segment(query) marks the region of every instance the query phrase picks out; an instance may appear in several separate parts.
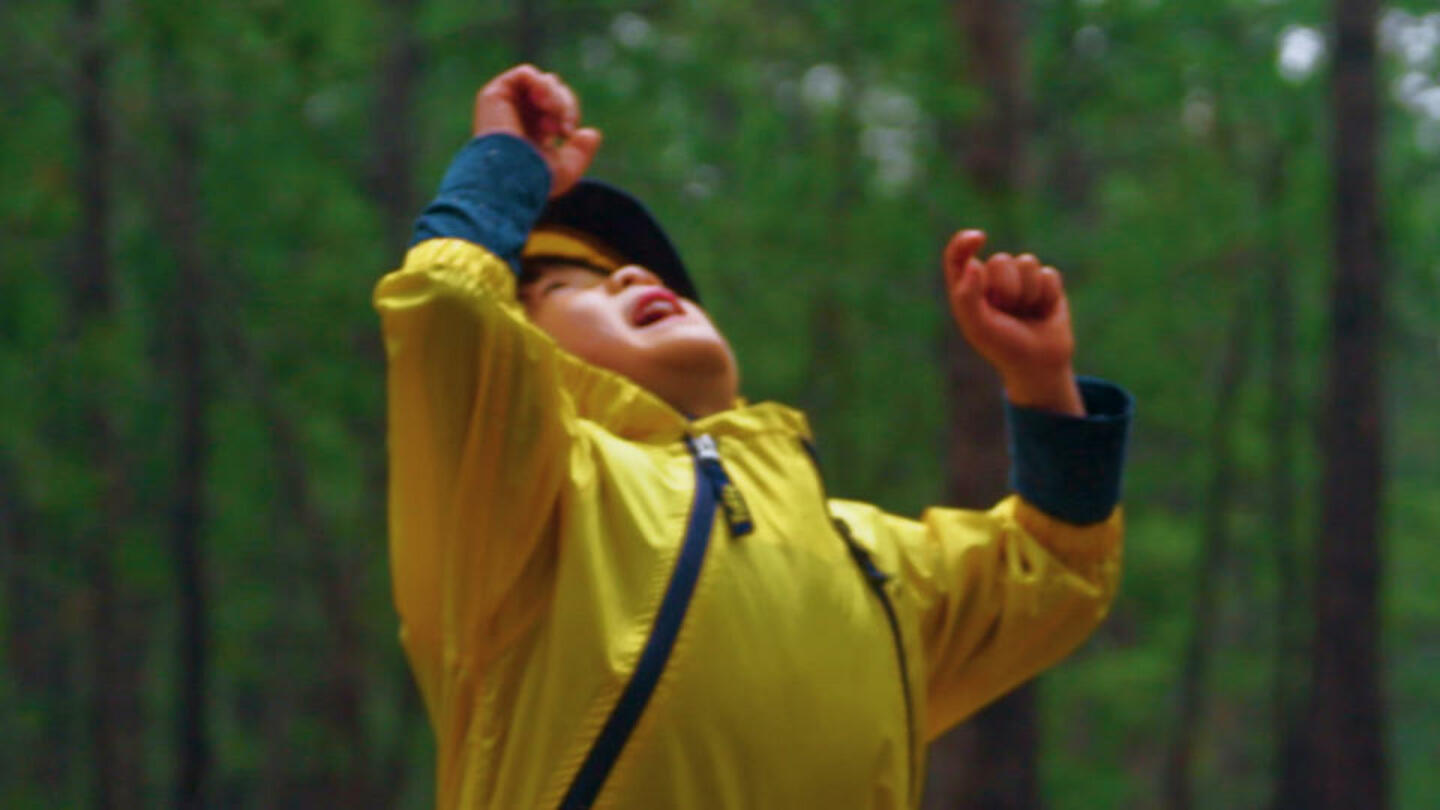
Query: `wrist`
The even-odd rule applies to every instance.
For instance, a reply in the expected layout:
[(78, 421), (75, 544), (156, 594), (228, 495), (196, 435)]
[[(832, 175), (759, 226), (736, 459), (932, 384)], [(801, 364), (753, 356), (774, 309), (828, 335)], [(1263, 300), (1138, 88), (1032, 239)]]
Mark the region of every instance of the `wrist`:
[(1013, 406), (1075, 416), (1085, 416), (1086, 410), (1072, 367), (1068, 366), (1041, 372), (1031, 371), (1015, 374), (1001, 373), (1006, 397)]
[(550, 172), (542, 156), (523, 139), (503, 133), (492, 133), (473, 139), (461, 149), (447, 170), (435, 199), (425, 210), (416, 223), (412, 244), (432, 238), (459, 238), (481, 245), (509, 263), (519, 273), (519, 255), (531, 228), (545, 206), (552, 181)]

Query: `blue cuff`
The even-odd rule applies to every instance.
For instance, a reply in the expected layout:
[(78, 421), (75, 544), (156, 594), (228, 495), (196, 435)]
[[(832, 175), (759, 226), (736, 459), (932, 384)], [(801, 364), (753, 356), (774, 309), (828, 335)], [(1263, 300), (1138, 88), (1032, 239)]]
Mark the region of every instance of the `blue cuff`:
[(520, 253), (547, 200), (551, 181), (549, 169), (537, 151), (521, 138), (506, 134), (491, 134), (473, 139), (460, 150), (448, 168), (435, 199), (422, 213), (415, 225), (411, 245), (433, 238), (459, 238), (481, 245), (509, 263), (518, 275)]
[(1128, 431), (1133, 411), (1133, 400), (1124, 389), (1099, 379), (1080, 378), (1079, 382), (1087, 416), (1077, 417), (1005, 404), (1011, 463), (1011, 486), (1021, 497), (1051, 516), (1073, 524), (1090, 524), (1106, 519), (1119, 501)]

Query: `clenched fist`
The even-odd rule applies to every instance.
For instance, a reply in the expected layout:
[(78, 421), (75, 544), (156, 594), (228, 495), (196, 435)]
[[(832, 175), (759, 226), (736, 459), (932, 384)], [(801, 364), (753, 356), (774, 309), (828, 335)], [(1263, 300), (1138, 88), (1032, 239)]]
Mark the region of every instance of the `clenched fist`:
[(1016, 405), (1082, 416), (1085, 409), (1073, 373), (1074, 340), (1067, 301), (1060, 274), (1029, 253), (1016, 257), (1000, 252), (983, 261), (976, 257), (986, 240), (984, 232), (964, 229), (953, 236), (944, 252), (945, 281), (952, 314), (967, 341), (998, 371), (1004, 383), (1007, 397)]
[(600, 145), (601, 133), (595, 128), (580, 128), (580, 107), (575, 93), (555, 74), (543, 72), (531, 65), (523, 64), (501, 73), (479, 90), (475, 103), (473, 132), (477, 136), (501, 132), (521, 137), (537, 149), (550, 169), (552, 178), (550, 197), (558, 196), (569, 190), (584, 174)]

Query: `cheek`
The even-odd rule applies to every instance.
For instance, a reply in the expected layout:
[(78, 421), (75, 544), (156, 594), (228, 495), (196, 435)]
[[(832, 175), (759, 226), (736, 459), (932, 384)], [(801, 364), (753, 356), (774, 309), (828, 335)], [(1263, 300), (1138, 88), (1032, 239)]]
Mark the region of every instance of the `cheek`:
[(555, 340), (563, 349), (592, 362), (605, 362), (623, 340), (619, 327), (611, 313), (582, 299), (550, 300), (530, 314), (532, 321)]
[(728, 342), (723, 334), (703, 311), (697, 311), (697, 332), (724, 350), (728, 354), (732, 353)]

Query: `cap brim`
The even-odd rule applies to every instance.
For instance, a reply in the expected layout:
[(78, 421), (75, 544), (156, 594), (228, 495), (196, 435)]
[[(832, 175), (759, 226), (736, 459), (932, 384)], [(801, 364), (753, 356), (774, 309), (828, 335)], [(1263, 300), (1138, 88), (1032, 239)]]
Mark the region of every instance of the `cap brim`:
[(658, 222), (637, 199), (621, 189), (597, 180), (583, 179), (563, 195), (550, 200), (536, 225), (537, 229), (554, 225), (592, 235), (621, 255), (625, 261), (643, 266), (652, 272), (673, 291), (689, 299), (699, 301), (699, 295), (676, 249)]

